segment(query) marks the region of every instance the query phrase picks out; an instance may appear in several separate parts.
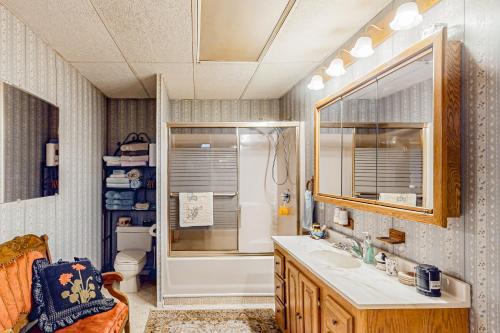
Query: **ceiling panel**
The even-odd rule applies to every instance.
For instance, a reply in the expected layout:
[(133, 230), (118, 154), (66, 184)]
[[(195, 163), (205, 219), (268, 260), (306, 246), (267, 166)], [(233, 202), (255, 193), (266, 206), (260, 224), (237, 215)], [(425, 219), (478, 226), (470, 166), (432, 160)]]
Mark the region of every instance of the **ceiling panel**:
[(121, 62), (123, 58), (94, 9), (88, 1), (76, 0), (0, 0), (4, 5), (23, 21), (27, 23), (31, 29), (45, 40), (48, 44), (59, 52), (66, 60), (71, 61), (85, 62), (89, 61), (110, 62), (114, 61)]
[(149, 97), (139, 81), (126, 63), (72, 63), (82, 74), (107, 96), (113, 98), (147, 98)]
[(247, 83), (253, 75), (258, 64), (256, 63), (221, 63), (212, 62), (208, 63), (195, 64), (195, 98), (200, 99), (239, 99)]
[(289, 15), (263, 60), (265, 63), (288, 62), (315, 62), (323, 60), (353, 35), (367, 22), (392, 1), (389, 0), (299, 0)]
[(193, 63), (132, 63), (131, 66), (136, 74), (146, 87), (150, 96), (156, 96), (156, 74), (165, 74), (166, 80), (169, 98), (174, 99), (194, 99), (193, 68)]
[(248, 87), (243, 97), (245, 99), (278, 98), (282, 96), (306, 75), (314, 69), (319, 63), (289, 63), (261, 64), (257, 70)]
[(201, 0), (200, 32), (200, 44), (199, 59), (203, 61), (257, 61), (288, 3), (288, 0), (251, 0)]
[(95, 0), (90, 0), (93, 4), (120, 48), (128, 62), (192, 62), (192, 34), (191, 11), (191, 1), (185, 0)]

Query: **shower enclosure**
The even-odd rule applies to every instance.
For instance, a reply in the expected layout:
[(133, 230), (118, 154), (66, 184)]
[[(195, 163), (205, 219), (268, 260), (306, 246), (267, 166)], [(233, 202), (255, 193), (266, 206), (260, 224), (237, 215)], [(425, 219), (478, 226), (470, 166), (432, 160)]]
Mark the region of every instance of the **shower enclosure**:
[[(169, 200), (168, 198), (169, 257), (186, 257), (234, 255), (269, 255), (273, 250), (271, 235), (294, 235), (298, 233), (300, 212), (297, 194), (299, 182), (298, 161), (298, 151), (299, 128), (297, 122), (251, 122), (249, 123), (212, 123), (208, 124), (178, 123), (169, 124), (168, 182)], [(213, 226), (194, 227), (182, 228), (179, 222), (179, 193), (213, 192)]]

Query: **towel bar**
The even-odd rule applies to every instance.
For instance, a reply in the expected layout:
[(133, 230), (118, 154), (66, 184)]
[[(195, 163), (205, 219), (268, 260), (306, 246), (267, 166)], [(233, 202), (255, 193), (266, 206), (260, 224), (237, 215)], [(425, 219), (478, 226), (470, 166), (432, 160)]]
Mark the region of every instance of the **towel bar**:
[[(216, 197), (233, 197), (238, 195), (238, 192), (221, 192), (219, 193), (213, 193), (213, 196)], [(177, 197), (179, 196), (179, 192), (170, 192), (170, 197)]]

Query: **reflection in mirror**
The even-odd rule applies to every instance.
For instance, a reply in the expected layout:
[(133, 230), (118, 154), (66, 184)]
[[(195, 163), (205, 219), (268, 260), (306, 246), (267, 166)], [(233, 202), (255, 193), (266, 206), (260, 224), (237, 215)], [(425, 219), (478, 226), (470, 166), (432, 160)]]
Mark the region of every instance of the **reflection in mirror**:
[(341, 119), (341, 100), (325, 107), (320, 113), (319, 153), (319, 192), (327, 194), (342, 195), (342, 165), (341, 142), (342, 138)]
[(394, 204), (422, 207), (431, 210), (433, 206), (433, 101), (433, 70), (432, 53), (430, 53), (383, 77), (378, 80), (378, 94), (377, 111), (379, 119), (377, 175), (377, 190), (378, 200)]
[(0, 203), (22, 200), (54, 195), (58, 192), (59, 185), (58, 180), (58, 141), (59, 113), (58, 108), (45, 101), (8, 84), (0, 82)]
[(377, 175), (376, 171), (377, 157), (377, 126), (378, 116), (376, 108), (377, 98), (378, 94), (376, 81), (351, 94), (343, 98), (342, 121), (342, 139), (344, 167), (344, 172), (343, 179), (353, 179), (348, 184), (346, 181), (342, 187), (342, 195), (344, 196), (368, 199), (376, 199), (377, 195)]

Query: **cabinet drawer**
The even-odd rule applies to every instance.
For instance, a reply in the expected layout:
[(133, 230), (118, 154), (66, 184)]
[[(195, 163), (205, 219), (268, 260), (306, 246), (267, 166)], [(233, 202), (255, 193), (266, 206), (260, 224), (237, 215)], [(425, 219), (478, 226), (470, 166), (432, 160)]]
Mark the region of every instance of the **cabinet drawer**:
[(278, 299), (285, 305), (286, 297), (285, 283), (283, 279), (277, 275), (276, 274), (274, 278), (275, 286), (275, 294)]
[(285, 332), (287, 327), (286, 326), (286, 311), (285, 307), (281, 301), (277, 298), (275, 300), (275, 318), (277, 325), (282, 332)]
[(327, 296), (323, 307), (323, 332), (328, 333), (353, 333), (353, 317), (346, 311), (337, 303), (331, 297)]
[(274, 261), (275, 273), (279, 276), (284, 279), (285, 277), (285, 260), (284, 255), (277, 251), (275, 251), (274, 256)]

